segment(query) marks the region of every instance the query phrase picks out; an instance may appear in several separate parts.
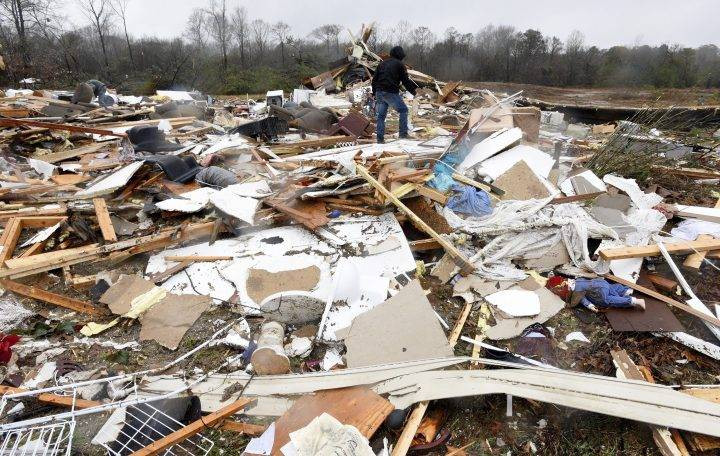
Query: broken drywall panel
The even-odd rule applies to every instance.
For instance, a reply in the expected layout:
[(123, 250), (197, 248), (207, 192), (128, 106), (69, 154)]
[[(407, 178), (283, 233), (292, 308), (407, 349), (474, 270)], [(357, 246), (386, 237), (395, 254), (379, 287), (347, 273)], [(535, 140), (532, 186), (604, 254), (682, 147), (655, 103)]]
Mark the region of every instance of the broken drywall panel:
[(63, 222), (60, 222), (56, 224), (47, 228), (41, 230), (34, 235), (21, 245), (20, 247), (27, 247), (36, 243), (45, 241), (54, 233), (56, 232)]
[(568, 253), (567, 248), (562, 240), (560, 240), (537, 258), (530, 258), (522, 261), (523, 266), (527, 269), (531, 269), (541, 272), (546, 272), (554, 269), (555, 267), (572, 262)]
[(318, 331), (318, 339), (326, 341), (338, 341), (337, 332), (349, 327), (356, 317), (387, 300), (390, 278), (371, 274), (372, 271), (363, 270), (357, 258), (352, 258), (341, 258), (336, 266), (333, 277), (332, 292), (326, 300)]
[(132, 177), (140, 168), (144, 163), (144, 161), (137, 161), (126, 166), (117, 171), (114, 172), (98, 182), (76, 193), (77, 196), (97, 196), (110, 193), (126, 185)]
[(392, 213), (387, 213), (379, 216), (363, 216), (359, 217), (345, 216), (332, 220), (328, 226), (328, 230), (344, 241), (355, 254), (353, 257), (355, 262), (362, 271), (372, 271), (380, 276), (391, 278), (403, 273), (414, 270), (416, 266), (409, 244), (399, 223)]
[(119, 315), (123, 315), (129, 312), (132, 308), (132, 304), (134, 299), (154, 289), (155, 284), (137, 275), (123, 275), (100, 297), (99, 302), (108, 306), (112, 313)]
[[(564, 308), (565, 304), (563, 300), (546, 288), (542, 287), (532, 291), (538, 297), (540, 305), (540, 310), (538, 315), (533, 317), (517, 318), (504, 318), (496, 313), (495, 315), (496, 325), (487, 328), (485, 334), (488, 338), (494, 340), (502, 340), (509, 339), (521, 335), (524, 329), (535, 323), (543, 323), (550, 319)], [(522, 290), (521, 286), (512, 288)]]
[(313, 254), (301, 253), (297, 253), (282, 256), (257, 255), (250, 257), (237, 258), (229, 265), (221, 269), (221, 276), (233, 283), (237, 291), (237, 302), (247, 309), (260, 309), (260, 304), (268, 297), (277, 293), (293, 291), (304, 291), (324, 303), (330, 293), (332, 284), (330, 268), (330, 263), (326, 257)]
[(28, 163), (38, 174), (42, 176), (43, 180), (48, 180), (55, 172), (58, 167), (52, 164), (38, 159), (28, 158)]
[(587, 194), (607, 191), (607, 188), (604, 182), (591, 171), (583, 168), (577, 168), (569, 173), (566, 179), (561, 182), (560, 186), (564, 193), (569, 196)]
[(172, 198), (156, 203), (157, 207), (162, 210), (190, 213), (199, 211), (207, 207), (211, 196), (218, 192), (210, 187), (203, 187), (178, 195), (178, 197)]
[(184, 296), (168, 294), (165, 298), (153, 306), (140, 317), (141, 328), (139, 336), (139, 340), (154, 340), (168, 349), (175, 350), (187, 331), (203, 312), (207, 310), (211, 304), (211, 299), (205, 296)]
[[(208, 156), (224, 150), (233, 148), (242, 149), (249, 149), (251, 146), (248, 139), (238, 134), (233, 134), (229, 135), (220, 136), (216, 135), (208, 135), (208, 141), (210, 142), (211, 146), (202, 152), (199, 156)], [(252, 155), (248, 154), (246, 161), (250, 161)]]
[(211, 195), (209, 199), (216, 209), (230, 216), (234, 217), (247, 223), (253, 225), (256, 212), (260, 205), (260, 201), (253, 198), (241, 196), (227, 190), (227, 188)]
[(238, 196), (256, 198), (262, 198), (271, 194), (272, 192), (268, 183), (266, 180), (260, 180), (258, 181), (241, 183), (228, 186), (224, 189)]
[(536, 174), (544, 178), (548, 177), (555, 161), (552, 156), (534, 147), (525, 145), (518, 145), (504, 152), (502, 152), (484, 161), (477, 167), (477, 173), (481, 176), (488, 176), (493, 179), (495, 179), (507, 171), (520, 160), (524, 160)]
[(470, 274), (467, 276), (458, 276), (458, 279), (454, 281), (453, 290), (453, 296), (462, 296), (467, 293), (476, 294), (481, 297), (482, 297), (507, 289), (516, 283), (512, 281), (496, 281), (483, 278), (475, 274)]
[(504, 191), (503, 200), (519, 200), (540, 199), (548, 197), (551, 194), (541, 177), (537, 176), (524, 160), (520, 160), (493, 182), (494, 185)]
[(540, 314), (540, 300), (538, 295), (532, 291), (516, 288), (504, 290), (485, 296), (485, 300), (509, 317), (513, 318), (524, 317), (532, 317)]
[(637, 183), (634, 179), (627, 179), (611, 174), (607, 174), (602, 178), (605, 183), (621, 190), (627, 194), (639, 209), (651, 209), (661, 202), (662, 202), (663, 198), (655, 193), (646, 193), (640, 189)]
[(419, 282), (414, 280), (387, 301), (356, 317), (343, 336), (347, 349), (346, 358), (348, 367), (357, 367), (397, 362), (446, 357), (453, 356), (453, 351), (441, 326)]
[(457, 169), (461, 173), (477, 164), (482, 162), (517, 143), (522, 139), (522, 130), (516, 127), (514, 128), (501, 130), (494, 133), (474, 146), (470, 152), (460, 164)]

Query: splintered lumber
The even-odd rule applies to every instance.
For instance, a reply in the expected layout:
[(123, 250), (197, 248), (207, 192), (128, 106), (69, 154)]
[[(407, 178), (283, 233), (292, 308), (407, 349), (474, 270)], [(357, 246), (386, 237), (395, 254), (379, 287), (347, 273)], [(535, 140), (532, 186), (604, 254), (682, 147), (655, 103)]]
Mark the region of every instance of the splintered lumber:
[[(395, 445), (391, 456), (405, 456), (410, 447), (429, 405), (429, 401), (420, 401), (410, 415), (405, 424), (405, 426)], [(468, 302), (463, 309), (448, 338), (451, 348), (456, 345), (471, 309), (472, 305)]]
[(5, 118), (0, 118), (0, 126), (8, 127), (27, 126), (42, 128), (46, 128), (50, 130), (61, 130), (79, 133), (100, 134), (98, 135), (108, 136), (125, 137), (126, 133), (115, 133), (109, 130), (66, 124), (60, 124), (28, 120), (11, 119)]
[(22, 218), (13, 218), (8, 223), (3, 232), (2, 238), (0, 238), (0, 266), (7, 260), (11, 258), (19, 239), (22, 229)]
[(410, 247), (411, 251), (424, 251), (437, 249), (441, 249), (443, 247), (436, 240), (432, 238), (424, 239), (409, 242)]
[(424, 185), (417, 185), (416, 190), (420, 195), (428, 198), (444, 206), (446, 204), (449, 197), (443, 193), (437, 190), (431, 188)]
[(341, 142), (347, 142), (352, 141), (352, 138), (344, 135), (337, 136), (331, 136), (329, 137), (311, 140), (304, 140), (288, 144), (285, 144), (271, 147), (271, 150), (278, 155), (286, 155), (300, 152), (304, 148), (311, 148), (331, 146)]
[[(693, 268), (697, 269), (701, 266), (706, 255), (706, 252), (697, 252), (689, 255), (685, 260), (683, 264), (684, 266)], [(698, 236), (697, 240), (709, 240), (714, 239), (712, 235), (703, 234)], [(720, 197), (715, 206), (716, 209), (720, 209)]]
[(234, 432), (251, 436), (258, 436), (262, 434), (267, 428), (266, 426), (258, 425), (230, 420), (226, 420), (219, 427), (221, 430)]
[[(720, 448), (720, 438), (712, 437), (700, 434), (690, 434), (689, 439), (692, 446), (698, 451), (704, 452)], [(702, 399), (717, 403), (720, 403), (720, 388), (689, 388), (691, 389), (680, 390), (680, 392)]]
[(611, 274), (606, 274), (605, 278), (629, 287), (646, 295), (650, 296), (697, 317), (710, 324), (720, 327), (720, 320), (712, 316), (696, 310), (685, 304), (675, 300), (655, 291)]
[(201, 432), (208, 427), (211, 427), (246, 407), (253, 399), (243, 398), (224, 407), (219, 410), (201, 418), (178, 430), (171, 433), (163, 438), (159, 439), (142, 449), (132, 453), (131, 456), (150, 456), (159, 454), (172, 446)]
[(327, 224), (329, 220), (325, 214), (325, 204), (321, 201), (295, 201), (295, 208), (278, 199), (270, 198), (266, 198), (263, 202), (284, 214), (290, 217), (307, 228), (314, 231), (316, 229)]
[[(638, 258), (650, 256), (659, 256), (661, 252), (657, 244), (652, 244), (647, 246), (610, 248), (601, 250), (600, 255), (602, 258), (609, 261), (614, 260), (632, 258)], [(720, 239), (711, 239), (701, 240), (699, 239), (695, 241), (686, 241), (675, 243), (666, 243), (664, 245), (670, 254), (683, 254), (697, 251), (700, 252), (720, 249)]]
[(102, 315), (105, 313), (100, 309), (87, 302), (53, 293), (36, 287), (30, 286), (6, 279), (1, 279), (0, 285), (4, 288), (18, 294), (31, 298), (73, 310), (77, 312), (93, 315)]
[(699, 179), (716, 179), (720, 178), (720, 172), (698, 168), (688, 168), (684, 167), (678, 168), (674, 168), (666, 166), (657, 165), (653, 165), (652, 168), (662, 171), (665, 173), (673, 175), (677, 175), (690, 178)]
[[(621, 373), (617, 377), (640, 381), (648, 381), (629, 356), (625, 350), (611, 350), (611, 354), (614, 362)], [(683, 456), (684, 453), (679, 449), (673, 438), (671, 431), (666, 428), (653, 425), (649, 425), (652, 431), (653, 438), (660, 452), (664, 456)]]
[(59, 152), (41, 155), (34, 155), (33, 158), (50, 163), (54, 163), (84, 155), (96, 152), (109, 144), (105, 142), (99, 142)]
[(5, 262), (9, 269), (0, 269), (0, 278), (18, 278), (36, 274), (95, 259), (106, 253), (115, 252), (128, 256), (163, 248), (187, 240), (211, 235), (214, 227), (214, 222), (208, 222), (190, 225), (185, 227), (174, 227), (151, 235), (125, 240), (102, 246), (93, 245), (56, 252), (48, 252), (24, 258), (15, 258)]
[(150, 277), (150, 280), (157, 285), (161, 284), (163, 282), (178, 272), (183, 270), (192, 264), (192, 261), (184, 261), (177, 264), (160, 273), (155, 274)]
[(117, 237), (108, 210), (106, 202), (104, 198), (93, 198), (93, 203), (97, 219), (104, 239), (109, 242), (117, 242)]
[[(47, 393), (41, 393), (36, 396), (38, 401), (59, 406), (73, 407), (76, 409), (84, 409), (98, 406), (103, 404), (101, 402), (76, 398), (72, 396), (64, 396)], [(27, 392), (29, 390), (8, 386), (0, 385), (0, 395), (13, 394), (18, 394)]]
[(420, 228), (436, 240), (454, 260), (462, 264), (461, 269), (468, 273), (476, 269), (474, 266), (465, 255), (464, 255), (450, 242), (441, 236), (424, 221), (414, 213), (391, 192), (381, 184), (370, 174), (366, 168), (358, 164), (356, 167), (357, 172), (363, 177), (384, 196), (388, 199)]

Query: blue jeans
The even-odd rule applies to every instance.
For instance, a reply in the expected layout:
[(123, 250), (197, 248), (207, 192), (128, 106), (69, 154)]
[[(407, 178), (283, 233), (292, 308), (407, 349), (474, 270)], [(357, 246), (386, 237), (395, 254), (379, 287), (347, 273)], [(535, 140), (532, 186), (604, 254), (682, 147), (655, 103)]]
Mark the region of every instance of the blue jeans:
[(377, 120), (376, 133), (378, 142), (384, 141), (385, 127), (385, 123), (389, 105), (399, 113), (399, 132), (401, 137), (407, 136), (408, 130), (408, 109), (402, 98), (399, 94), (378, 91), (376, 94), (376, 112)]
[(581, 304), (586, 307), (590, 302), (600, 307), (621, 308), (627, 308), (632, 306), (632, 297), (625, 294), (629, 287), (620, 284), (610, 283), (603, 279), (599, 278), (595, 279), (576, 279), (574, 292), (586, 292), (585, 297), (581, 300)]

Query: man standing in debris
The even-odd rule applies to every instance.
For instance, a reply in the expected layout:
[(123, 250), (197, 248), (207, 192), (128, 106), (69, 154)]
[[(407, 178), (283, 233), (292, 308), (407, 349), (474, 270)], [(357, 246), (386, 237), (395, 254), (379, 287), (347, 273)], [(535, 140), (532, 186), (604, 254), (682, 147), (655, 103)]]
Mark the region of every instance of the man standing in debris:
[(408, 138), (408, 109), (400, 94), (400, 82), (411, 94), (415, 95), (416, 84), (409, 79), (406, 67), (402, 62), (405, 56), (405, 52), (401, 46), (394, 46), (390, 52), (391, 58), (379, 63), (372, 80), (372, 91), (375, 98), (377, 123), (376, 134), (378, 143), (384, 143), (385, 123), (388, 107), (392, 107), (399, 113), (399, 138)]

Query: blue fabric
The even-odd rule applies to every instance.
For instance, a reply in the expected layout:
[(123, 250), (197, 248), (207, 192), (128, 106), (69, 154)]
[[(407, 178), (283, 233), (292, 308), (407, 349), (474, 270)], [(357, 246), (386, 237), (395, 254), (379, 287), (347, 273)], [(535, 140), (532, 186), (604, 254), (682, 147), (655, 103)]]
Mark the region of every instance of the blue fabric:
[(446, 206), (455, 212), (467, 214), (474, 216), (481, 217), (489, 215), (493, 212), (491, 201), (489, 196), (485, 191), (469, 186), (458, 184), (451, 186), (456, 193), (448, 199)]
[(384, 141), (386, 115), (389, 107), (391, 107), (397, 111), (399, 115), (399, 130), (400, 136), (405, 136), (408, 132), (408, 109), (402, 98), (399, 94), (380, 91), (376, 93), (376, 109), (377, 119), (376, 132), (378, 141)]
[(577, 279), (575, 282), (574, 292), (585, 292), (585, 295), (580, 302), (585, 308), (591, 303), (601, 307), (622, 308), (632, 307), (632, 297), (624, 295), (630, 287), (618, 284), (611, 284), (604, 279), (598, 278), (594, 279)]

